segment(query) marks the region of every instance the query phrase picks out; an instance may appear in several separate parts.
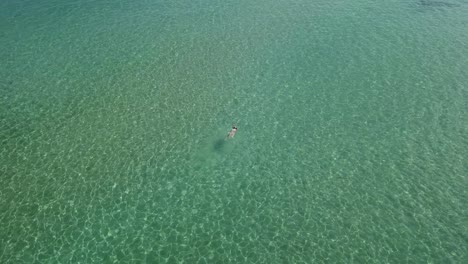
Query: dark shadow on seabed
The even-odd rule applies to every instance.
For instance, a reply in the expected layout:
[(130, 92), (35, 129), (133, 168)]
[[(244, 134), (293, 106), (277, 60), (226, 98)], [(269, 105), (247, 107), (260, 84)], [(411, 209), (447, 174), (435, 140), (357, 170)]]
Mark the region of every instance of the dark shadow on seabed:
[(221, 152), (225, 144), (226, 140), (224, 139), (219, 139), (215, 141), (213, 145), (213, 149), (217, 152)]

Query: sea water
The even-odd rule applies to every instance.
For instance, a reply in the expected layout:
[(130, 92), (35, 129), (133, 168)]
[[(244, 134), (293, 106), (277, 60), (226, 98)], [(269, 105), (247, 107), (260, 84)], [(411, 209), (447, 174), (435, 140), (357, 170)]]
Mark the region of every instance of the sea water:
[[(468, 4), (467, 0), (315, 1), (297, 0), (143, 0), (127, 1), (3, 0), (0, 5), (0, 263), (468, 263)], [(233, 123), (239, 128), (235, 138), (224, 140)]]

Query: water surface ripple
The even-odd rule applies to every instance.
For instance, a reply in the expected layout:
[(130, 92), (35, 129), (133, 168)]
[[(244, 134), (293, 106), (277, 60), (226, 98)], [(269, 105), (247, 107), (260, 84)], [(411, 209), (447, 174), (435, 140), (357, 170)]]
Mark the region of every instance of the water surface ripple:
[[(16, 1), (5, 0), (0, 5), (0, 263), (416, 263), (468, 263), (468, 44), (468, 2), (461, 0), (368, 1), (242, 0), (69, 1), (59, 0)], [(233, 122), (240, 128), (233, 139), (223, 140)]]

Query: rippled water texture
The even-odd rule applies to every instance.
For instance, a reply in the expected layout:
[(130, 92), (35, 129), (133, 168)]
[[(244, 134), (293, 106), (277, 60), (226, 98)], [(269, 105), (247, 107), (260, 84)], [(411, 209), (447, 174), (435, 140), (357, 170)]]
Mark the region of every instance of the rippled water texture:
[[(416, 263), (468, 263), (468, 2), (464, 0), (395, 0), (387, 1), (225, 0), (125, 1), (5, 0), (0, 3), (0, 263)], [(233, 139), (224, 140), (233, 122), (240, 128)]]

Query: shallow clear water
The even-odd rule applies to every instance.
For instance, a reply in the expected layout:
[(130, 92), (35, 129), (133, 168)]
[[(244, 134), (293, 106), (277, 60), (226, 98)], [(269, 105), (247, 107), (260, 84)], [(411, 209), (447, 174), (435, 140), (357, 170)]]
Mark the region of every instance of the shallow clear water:
[[(468, 19), (468, 4), (465, 0), (357, 1), (292, 0), (190, 1), (71, 1), (57, 0), (17, 1), (7, 0), (0, 3), (0, 263), (352, 263), (468, 263)], [(223, 140), (233, 122), (240, 130), (232, 140)]]

